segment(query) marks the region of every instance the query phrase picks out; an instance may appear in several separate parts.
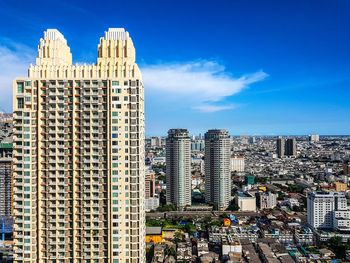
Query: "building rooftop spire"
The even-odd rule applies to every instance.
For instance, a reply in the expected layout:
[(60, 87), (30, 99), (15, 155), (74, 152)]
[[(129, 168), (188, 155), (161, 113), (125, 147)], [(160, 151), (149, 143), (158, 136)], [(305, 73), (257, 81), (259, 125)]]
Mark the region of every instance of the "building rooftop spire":
[(41, 38), (38, 47), (38, 52), (36, 62), (37, 65), (72, 65), (72, 55), (69, 47), (67, 44), (67, 42), (62, 33), (61, 33), (56, 29), (48, 29), (44, 33), (44, 38)]
[(65, 43), (66, 45), (67, 43), (67, 42), (62, 33), (60, 32), (56, 29), (46, 29), (48, 30), (44, 32), (44, 39), (51, 40), (59, 40)]
[(123, 28), (109, 28), (108, 31), (105, 31), (105, 39), (108, 40), (127, 40), (129, 37), (129, 33)]

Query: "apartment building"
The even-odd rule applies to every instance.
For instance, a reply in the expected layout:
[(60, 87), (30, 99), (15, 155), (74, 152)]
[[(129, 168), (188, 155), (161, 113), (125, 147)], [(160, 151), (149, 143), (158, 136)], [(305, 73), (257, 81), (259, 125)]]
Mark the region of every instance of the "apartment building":
[(228, 131), (224, 130), (209, 130), (205, 135), (205, 181), (206, 201), (211, 204), (213, 204), (215, 209), (221, 210), (225, 210), (229, 204), (231, 200), (231, 183), (230, 160), (231, 155), (230, 142), (230, 137)]
[(30, 65), (27, 77), (20, 77), (13, 81), (14, 126), (13, 165), (14, 187), (14, 262), (89, 262), (128, 263), (145, 262), (144, 159), (144, 89), (140, 71), (135, 61), (135, 48), (128, 32), (121, 28), (111, 28), (100, 38), (96, 65), (72, 65), (72, 54), (64, 36), (57, 29), (48, 29), (40, 40), (35, 65)]
[(183, 210), (187, 206), (191, 206), (191, 143), (189, 135), (187, 129), (170, 129), (168, 132), (168, 136), (166, 140), (166, 175), (167, 179), (166, 188), (166, 199), (167, 203), (171, 203), (176, 205), (179, 210)]

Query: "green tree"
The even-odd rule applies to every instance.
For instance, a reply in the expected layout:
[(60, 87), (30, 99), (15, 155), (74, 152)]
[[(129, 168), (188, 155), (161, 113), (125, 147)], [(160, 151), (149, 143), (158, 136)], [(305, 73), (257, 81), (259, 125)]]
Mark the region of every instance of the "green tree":
[(176, 211), (177, 209), (176, 205), (174, 204), (167, 204), (163, 205), (157, 208), (157, 211), (161, 212), (172, 211)]
[(183, 241), (184, 237), (184, 236), (180, 231), (176, 231), (174, 235), (174, 242), (177, 243)]
[(346, 258), (345, 257), (346, 251), (350, 249), (350, 245), (342, 242), (342, 238), (338, 236), (329, 238), (328, 245), (335, 254), (337, 258), (342, 259)]

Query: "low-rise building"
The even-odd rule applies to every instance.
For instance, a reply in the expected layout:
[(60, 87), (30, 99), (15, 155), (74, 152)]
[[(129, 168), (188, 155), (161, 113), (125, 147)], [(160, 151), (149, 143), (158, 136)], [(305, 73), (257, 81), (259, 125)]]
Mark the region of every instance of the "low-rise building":
[(222, 244), (222, 255), (224, 259), (226, 259), (228, 258), (230, 253), (232, 253), (236, 255), (236, 257), (240, 258), (242, 254), (242, 246), (239, 240), (236, 236), (232, 235), (225, 235), (227, 236), (223, 236), (221, 240)]
[(248, 244), (246, 245), (242, 245), (242, 252), (243, 256), (247, 263), (260, 263), (261, 261), (258, 254), (257, 253), (253, 245), (254, 244)]
[(258, 249), (260, 257), (264, 263), (280, 263), (280, 262), (274, 254), (269, 246), (269, 245), (260, 242), (259, 244), (258, 242)]
[(262, 234), (264, 238), (266, 238), (277, 239), (280, 243), (285, 244), (289, 244), (293, 243), (294, 239), (293, 233), (289, 230), (287, 230), (276, 228), (272, 228), (274, 229), (270, 229), (262, 231)]
[(154, 255), (152, 261), (152, 263), (163, 263), (165, 258), (165, 252), (164, 254), (165, 246), (165, 245), (160, 244), (156, 244), (154, 247)]
[(251, 194), (247, 192), (238, 192), (236, 198), (236, 203), (240, 210), (241, 211), (256, 211), (256, 197)]
[(162, 227), (148, 227), (147, 225), (146, 230), (146, 243), (161, 243), (163, 239), (162, 238)]
[(337, 192), (343, 192), (347, 191), (347, 184), (340, 182), (336, 182), (334, 183), (335, 189)]
[(271, 209), (275, 207), (276, 207), (277, 203), (277, 194), (275, 194), (270, 192), (268, 193), (264, 192), (260, 192), (258, 193), (257, 194), (257, 202), (260, 209)]
[(230, 161), (231, 163), (231, 172), (244, 172), (245, 166), (245, 158), (242, 156), (232, 156)]
[(179, 261), (190, 262), (190, 261), (192, 258), (192, 246), (190, 242), (179, 242), (177, 245), (177, 261)]
[(159, 206), (159, 197), (157, 196), (153, 196), (155, 197), (150, 197), (145, 199), (145, 211), (148, 212), (152, 210), (156, 210)]
[(294, 234), (295, 240), (296, 243), (302, 245), (310, 245), (314, 244), (314, 235), (311, 228), (307, 227), (308, 226), (304, 226), (299, 229), (296, 229)]
[(201, 256), (208, 253), (209, 251), (208, 241), (205, 240), (205, 239), (201, 239), (197, 241), (197, 253), (198, 257), (202, 257)]

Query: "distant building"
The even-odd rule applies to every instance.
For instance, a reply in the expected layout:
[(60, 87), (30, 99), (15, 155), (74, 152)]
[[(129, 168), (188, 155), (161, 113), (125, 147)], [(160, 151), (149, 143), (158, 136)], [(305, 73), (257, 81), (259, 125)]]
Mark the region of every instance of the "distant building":
[(278, 158), (280, 158), (284, 157), (285, 149), (285, 139), (280, 137), (280, 138), (277, 139), (277, 147), (276, 152), (278, 156)]
[(343, 171), (345, 175), (350, 175), (350, 163), (344, 163), (343, 166)]
[(145, 239), (146, 243), (161, 243), (162, 241), (162, 227), (154, 227), (146, 226), (146, 234)]
[(12, 153), (13, 149), (12, 136), (12, 123), (7, 119), (4, 121), (0, 122), (0, 218), (7, 218), (12, 216), (12, 186), (13, 182), (12, 173)]
[(256, 197), (247, 192), (238, 192), (236, 198), (236, 203), (240, 210), (241, 211), (256, 211)]
[(242, 156), (232, 156), (230, 162), (231, 160), (231, 172), (244, 172), (245, 166), (245, 158)]
[(158, 196), (153, 196), (155, 197), (150, 197), (145, 199), (145, 211), (148, 212), (152, 210), (156, 210), (159, 206), (160, 205), (160, 201)]
[(230, 137), (228, 131), (224, 130), (209, 130), (205, 135), (205, 179), (206, 201), (214, 205), (215, 209), (221, 210), (225, 210), (228, 206), (231, 199), (231, 184), (230, 161), (231, 154), (230, 147)]
[(277, 195), (273, 193), (269, 192), (270, 193), (259, 192), (261, 193), (257, 193), (257, 202), (260, 209), (271, 209), (275, 207), (276, 207), (277, 203)]
[(201, 139), (197, 139), (191, 142), (191, 151), (204, 151), (205, 145), (205, 141)]
[(146, 172), (145, 185), (145, 208), (146, 212), (157, 209), (159, 206), (159, 198), (155, 193), (155, 173), (152, 171), (148, 172)]
[(192, 244), (189, 242), (179, 242), (177, 245), (177, 256), (176, 254), (177, 261), (182, 262), (190, 262), (192, 258)]
[(338, 192), (343, 192), (347, 191), (347, 184), (340, 182), (336, 182), (334, 183), (335, 187), (335, 190)]
[(311, 229), (312, 228), (306, 227), (308, 226), (304, 226), (299, 229), (296, 229), (295, 232), (295, 240), (297, 244), (302, 245), (312, 245), (314, 242), (314, 235)]
[(312, 142), (318, 142), (319, 140), (319, 135), (317, 134), (311, 134), (313, 135), (309, 135), (309, 141)]
[(296, 156), (297, 154), (297, 146), (296, 139), (294, 138), (288, 138), (285, 142), (285, 156)]
[(162, 244), (155, 244), (154, 249), (154, 256), (152, 260), (152, 263), (162, 263), (164, 262), (165, 254), (165, 250), (166, 246)]
[(197, 253), (198, 257), (202, 257), (200, 256), (207, 254), (209, 251), (208, 241), (204, 239), (199, 239), (197, 242)]
[(255, 176), (251, 175), (246, 175), (245, 178), (245, 184), (248, 185), (254, 185), (255, 183)]
[(222, 243), (222, 255), (224, 259), (228, 259), (230, 255), (232, 255), (233, 254), (235, 258), (240, 259), (242, 254), (242, 246), (239, 240), (236, 236), (232, 235), (225, 235), (227, 236), (223, 236), (221, 241)]
[(191, 162), (190, 139), (187, 129), (170, 129), (168, 132), (168, 136), (166, 140), (166, 171), (167, 181), (166, 200), (168, 204), (175, 204), (179, 210), (183, 210), (187, 206), (191, 206)]
[(151, 137), (150, 140), (150, 146), (154, 148), (155, 146), (155, 148), (159, 148), (163, 146), (164, 146), (165, 142), (164, 138), (160, 137)]
[(286, 205), (291, 209), (295, 208), (293, 207), (298, 207), (300, 206), (300, 202), (295, 198), (289, 198), (282, 203)]
[(145, 185), (145, 197), (146, 199), (152, 197), (154, 197), (155, 193), (155, 173), (153, 172), (146, 172)]
[(253, 136), (254, 137), (249, 137), (248, 141), (250, 145), (251, 144), (255, 144), (256, 140), (257, 139)]
[(347, 200), (344, 193), (334, 192), (312, 192), (308, 193), (307, 200), (307, 220), (309, 225), (316, 229), (325, 229), (350, 230), (350, 210), (347, 204)]
[(240, 136), (241, 144), (248, 144), (248, 137), (244, 135), (242, 135)]
[(276, 152), (279, 158), (283, 158), (285, 156), (291, 157), (297, 155), (297, 145), (296, 140), (295, 138), (291, 138), (285, 139), (281, 137), (277, 139), (277, 145)]

